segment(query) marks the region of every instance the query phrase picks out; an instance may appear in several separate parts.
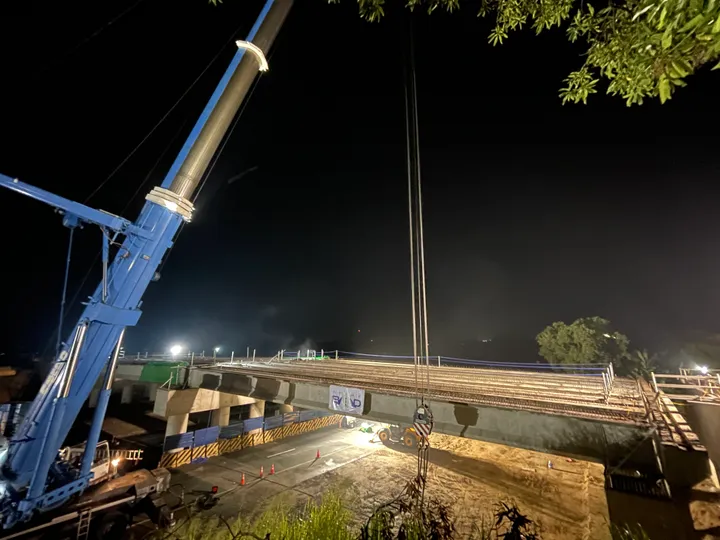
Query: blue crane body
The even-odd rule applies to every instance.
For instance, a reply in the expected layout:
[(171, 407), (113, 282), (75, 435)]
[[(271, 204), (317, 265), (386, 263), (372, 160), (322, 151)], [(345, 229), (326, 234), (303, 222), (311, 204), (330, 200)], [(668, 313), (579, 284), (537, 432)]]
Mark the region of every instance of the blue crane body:
[[(62, 346), (51, 370), (23, 421), (10, 441), (0, 473), (0, 518), (4, 527), (9, 528), (40, 513), (60, 507), (88, 488), (93, 475), (91, 469), (109, 398), (118, 355), (126, 328), (134, 326), (141, 316), (142, 297), (150, 283), (157, 278), (157, 270), (183, 223), (191, 220), (193, 208), (191, 198), (254, 79), (292, 4), (292, 0), (267, 0), (246, 41), (238, 42), (238, 50), (161, 185), (146, 195), (146, 203), (135, 222), (69, 200), (1, 174), (0, 185), (55, 207), (63, 216), (63, 224), (71, 229), (82, 224), (96, 224), (102, 231), (103, 279), (89, 299), (79, 320)], [(80, 465), (75, 467), (59, 458), (59, 450), (104, 369), (104, 379)], [(119, 246), (113, 261), (109, 261), (110, 246)]]

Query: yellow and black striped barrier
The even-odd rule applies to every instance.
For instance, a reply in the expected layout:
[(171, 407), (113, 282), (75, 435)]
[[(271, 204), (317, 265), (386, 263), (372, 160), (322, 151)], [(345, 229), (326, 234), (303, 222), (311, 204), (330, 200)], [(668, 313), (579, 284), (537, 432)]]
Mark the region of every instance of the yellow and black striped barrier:
[(207, 458), (240, 450), (249, 447), (257, 446), (280, 440), (288, 437), (306, 433), (334, 425), (339, 425), (343, 415), (334, 415), (315, 418), (302, 422), (296, 422), (265, 431), (258, 430), (252, 433), (246, 433), (240, 436), (229, 439), (222, 439), (206, 445), (189, 449), (184, 449), (174, 452), (165, 452), (162, 456), (158, 467), (167, 468), (177, 468), (199, 458)]
[(337, 415), (315, 418), (303, 422), (298, 422), (286, 425), (273, 429), (264, 432), (264, 442), (267, 443), (277, 441), (291, 436), (303, 434), (330, 426), (335, 424), (339, 424), (342, 416)]
[(208, 458), (216, 456), (220, 454), (220, 441), (202, 446), (180, 450), (176, 452), (165, 452), (162, 456), (158, 467), (165, 468), (176, 468), (190, 463), (194, 460), (201, 458)]
[(162, 456), (159, 463), (159, 467), (164, 468), (177, 468), (183, 465), (185, 465), (191, 462), (193, 449), (183, 449), (176, 452), (165, 452)]

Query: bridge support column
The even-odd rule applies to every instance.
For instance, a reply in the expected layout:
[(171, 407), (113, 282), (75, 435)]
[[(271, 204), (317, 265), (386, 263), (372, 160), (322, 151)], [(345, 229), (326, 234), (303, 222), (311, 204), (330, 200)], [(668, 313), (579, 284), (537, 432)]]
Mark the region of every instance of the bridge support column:
[(211, 418), (211, 426), (219, 426), (221, 427), (229, 425), (230, 411), (230, 406), (226, 407), (222, 407), (218, 409), (212, 411)]
[(292, 405), (282, 404), (279, 406), (279, 410), (280, 414), (282, 414), (289, 413), (294, 411), (294, 407)]
[[(265, 410), (265, 400), (256, 400), (254, 404), (250, 404), (250, 409), (249, 418), (259, 418), (257, 417), (263, 418)], [(262, 429), (258, 429), (250, 433), (260, 433)]]
[[(167, 417), (167, 421), (165, 437), (186, 433), (189, 418), (189, 414), (181, 414)], [(167, 451), (169, 453), (175, 453), (180, 451), (182, 449), (172, 449)]]
[(156, 398), (157, 389), (159, 388), (159, 384), (152, 383), (147, 385), (147, 387), (148, 397), (149, 401), (154, 402)]
[(170, 436), (175, 435), (186, 433), (189, 419), (189, 414), (180, 414), (167, 417), (167, 422), (165, 435), (166, 437)]
[(121, 396), (121, 404), (127, 404), (132, 403), (133, 393), (133, 388), (134, 388), (132, 384), (126, 384), (122, 387)]

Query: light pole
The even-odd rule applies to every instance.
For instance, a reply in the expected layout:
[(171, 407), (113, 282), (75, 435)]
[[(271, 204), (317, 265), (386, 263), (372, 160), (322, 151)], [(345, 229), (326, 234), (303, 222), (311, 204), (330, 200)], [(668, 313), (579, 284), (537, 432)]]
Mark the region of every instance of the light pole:
[(213, 350), (213, 358), (215, 361), (218, 352), (220, 352), (220, 347), (215, 347)]

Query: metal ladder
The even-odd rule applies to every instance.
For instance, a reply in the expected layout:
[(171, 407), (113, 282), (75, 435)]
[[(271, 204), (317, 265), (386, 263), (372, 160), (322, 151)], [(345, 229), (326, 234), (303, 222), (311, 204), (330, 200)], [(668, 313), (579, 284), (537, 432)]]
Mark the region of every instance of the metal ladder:
[(131, 449), (133, 450), (125, 449), (111, 449), (110, 452), (111, 458), (119, 458), (130, 461), (138, 461), (142, 460), (143, 450), (139, 449)]
[(90, 527), (92, 516), (92, 509), (87, 509), (80, 512), (77, 530), (77, 540), (85, 540), (89, 537)]

